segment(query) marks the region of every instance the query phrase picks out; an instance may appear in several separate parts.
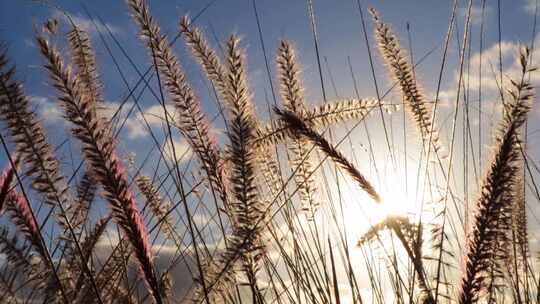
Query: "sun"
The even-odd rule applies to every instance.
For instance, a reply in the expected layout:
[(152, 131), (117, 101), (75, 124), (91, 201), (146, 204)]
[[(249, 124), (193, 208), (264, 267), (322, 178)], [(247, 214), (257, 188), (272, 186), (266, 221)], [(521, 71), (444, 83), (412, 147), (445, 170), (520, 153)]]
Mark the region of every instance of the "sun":
[[(384, 174), (384, 177), (379, 184), (376, 176), (371, 176), (370, 179), (381, 198), (380, 204), (371, 199), (360, 189), (354, 185), (345, 189), (344, 198), (345, 203), (344, 210), (344, 221), (347, 231), (347, 238), (354, 243), (374, 225), (382, 221), (389, 216), (404, 216), (414, 219), (422, 213), (424, 208), (421, 203), (422, 187), (417, 186), (417, 183), (422, 183), (421, 179), (416, 178), (416, 174), (410, 173), (405, 179), (404, 174), (404, 170), (396, 170), (389, 166), (380, 173)], [(413, 169), (406, 172), (415, 172)]]

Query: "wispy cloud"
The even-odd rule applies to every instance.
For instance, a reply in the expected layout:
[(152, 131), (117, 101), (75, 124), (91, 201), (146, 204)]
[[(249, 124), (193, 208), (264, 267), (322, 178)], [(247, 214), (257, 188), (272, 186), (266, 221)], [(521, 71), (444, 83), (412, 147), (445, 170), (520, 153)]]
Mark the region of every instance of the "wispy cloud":
[(185, 140), (173, 139), (173, 143), (171, 146), (170, 139), (166, 141), (164, 149), (164, 155), (167, 160), (171, 162), (176, 162), (180, 163), (188, 159), (191, 153), (191, 150), (189, 145)]
[[(463, 71), (462, 80), (472, 92), (477, 92), (481, 84), (482, 91), (482, 95), (487, 98), (500, 96), (501, 82), (503, 90), (510, 87), (510, 79), (516, 79), (521, 73), (521, 68), (518, 60), (519, 49), (526, 44), (515, 41), (503, 41), (500, 43), (495, 43), (484, 50), (481, 54), (478, 52), (472, 55), (466, 71)], [(445, 92), (445, 96), (453, 96), (455, 99), (455, 93), (452, 92), (457, 86), (459, 75), (457, 68), (454, 74), (454, 80)], [(540, 85), (540, 75), (537, 73), (530, 73), (530, 79), (531, 83), (536, 86)], [(540, 54), (540, 50), (535, 49), (531, 57), (534, 58), (539, 58)], [(540, 42), (540, 35), (537, 35), (535, 44)], [(502, 82), (500, 70), (502, 65)]]
[[(135, 139), (144, 137), (148, 135), (148, 125), (152, 128), (157, 128), (163, 126), (166, 121), (165, 118), (165, 113), (162, 105), (154, 105), (145, 109), (143, 113), (137, 112), (134, 117), (125, 124), (129, 131), (129, 135), (128, 135), (131, 139)], [(166, 105), (166, 110), (169, 116), (169, 122), (174, 121), (176, 111), (172, 105)]]
[(540, 4), (540, 2), (537, 0), (524, 0), (525, 3), (523, 7), (526, 12), (532, 14), (534, 14), (536, 10), (537, 2), (539, 6)]
[(98, 20), (94, 20), (94, 22), (90, 19), (79, 14), (70, 14), (69, 18), (62, 12), (58, 10), (54, 10), (52, 16), (67, 25), (71, 25), (70, 19), (74, 23), (79, 27), (87, 32), (93, 36), (97, 35), (98, 31), (104, 33), (108, 31), (112, 32), (114, 34), (121, 34), (123, 31), (118, 27), (106, 22), (107, 23), (101, 24)]
[(63, 115), (61, 110), (56, 103), (52, 102), (49, 98), (42, 96), (30, 96), (29, 100), (32, 106), (36, 108), (37, 114), (46, 124), (56, 124), (61, 123), (66, 124), (67, 121), (63, 117)]
[[(472, 5), (471, 8), (470, 19), (472, 24), (480, 24), (482, 20), (482, 13), (483, 13), (484, 17), (484, 21), (490, 17), (492, 9), (489, 5), (486, 4), (485, 8), (484, 6), (484, 11), (482, 12), (482, 6), (480, 5)], [(459, 14), (461, 17), (466, 18), (468, 13), (468, 7), (464, 7), (459, 9)]]

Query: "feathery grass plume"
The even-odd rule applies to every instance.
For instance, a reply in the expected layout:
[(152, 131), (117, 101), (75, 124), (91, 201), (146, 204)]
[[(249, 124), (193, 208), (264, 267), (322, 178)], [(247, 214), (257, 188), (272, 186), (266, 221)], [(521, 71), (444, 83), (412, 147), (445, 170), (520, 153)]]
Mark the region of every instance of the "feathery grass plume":
[(278, 74), (281, 87), (281, 96), (284, 108), (301, 116), (306, 109), (303, 93), (304, 90), (301, 81), (301, 71), (297, 59), (296, 53), (290, 42), (286, 40), (282, 40), (279, 45), (277, 59), (276, 59), (278, 70)]
[[(82, 249), (84, 254), (84, 262), (87, 263), (91, 261), (91, 257), (98, 242), (105, 231), (107, 226), (111, 219), (111, 216), (109, 215), (97, 221), (91, 231), (90, 230), (81, 244)], [(83, 294), (87, 296), (92, 297), (92, 286), (84, 281), (84, 277), (80, 270), (79, 273), (78, 278), (74, 280), (73, 289), (74, 295), (75, 300)], [(77, 269), (79, 266), (73, 258), (67, 261), (70, 269)], [(68, 254), (68, 258), (73, 256)]]
[[(378, 101), (370, 99), (343, 99), (308, 108), (305, 111), (301, 116), (306, 122), (316, 128), (322, 128), (331, 126), (331, 125), (352, 120), (362, 121), (371, 112), (374, 107), (378, 107)], [(293, 135), (291, 131), (283, 121), (274, 121), (267, 125), (259, 127), (257, 131), (257, 137), (256, 141), (257, 145), (268, 145), (281, 143), (287, 138)], [(399, 108), (396, 105), (384, 104), (382, 106), (384, 110), (390, 113)]]
[(136, 179), (137, 186), (142, 194), (145, 198), (148, 206), (156, 219), (161, 222), (164, 231), (171, 240), (176, 240), (174, 228), (174, 223), (168, 210), (170, 209), (170, 203), (164, 204), (158, 190), (153, 184), (151, 180), (148, 176), (140, 174)]
[[(528, 67), (529, 50), (526, 48), (521, 51), (519, 58), (521, 66), (521, 79), (516, 81), (512, 80), (512, 87), (509, 91), (511, 99), (506, 102), (502, 121), (497, 135), (492, 159), (488, 166), (486, 175), (483, 180), (476, 206), (476, 211), (473, 218), (471, 230), (467, 236), (466, 250), (464, 256), (464, 268), (462, 272), (460, 291), (458, 301), (462, 304), (477, 302), (483, 292), (490, 284), (488, 277), (493, 268), (497, 268), (495, 256), (504, 255), (505, 246), (499, 246), (500, 240), (511, 228), (511, 210), (515, 196), (516, 178), (520, 175), (519, 166), (520, 153), (519, 144), (519, 128), (525, 121), (533, 99), (533, 86), (526, 80), (528, 73), (534, 70)], [(499, 254), (498, 249), (504, 250)]]
[[(6, 302), (6, 303), (17, 304), (22, 304), (24, 299), (20, 299), (20, 298), (17, 294), (16, 286), (14, 286), (13, 281), (14, 280), (10, 280), (11, 278), (4, 274), (0, 274), (0, 292), (3, 296), (2, 300)], [(15, 274), (11, 276), (16, 278), (17, 274)]]
[[(456, 269), (456, 256), (455, 251), (451, 249), (450, 238), (448, 232), (443, 229), (449, 219), (445, 217), (448, 211), (448, 207), (440, 204), (445, 200), (443, 196), (439, 200), (431, 201), (428, 204), (433, 206), (434, 210), (436, 210), (433, 217), (430, 222), (430, 239), (429, 243), (431, 248), (430, 253), (423, 259), (436, 263), (436, 271), (432, 274), (432, 278), (435, 282), (435, 291), (436, 299), (441, 298), (451, 299), (452, 295), (449, 291), (448, 286), (452, 286), (452, 282), (449, 281), (446, 274), (449, 269)], [(447, 288), (443, 292), (441, 286), (446, 286)]]
[(157, 303), (162, 303), (160, 296), (156, 274), (153, 263), (153, 257), (147, 231), (133, 195), (128, 186), (127, 175), (124, 167), (115, 151), (115, 144), (103, 117), (99, 117), (94, 103), (90, 102), (81, 87), (82, 83), (78, 77), (72, 74), (71, 68), (65, 66), (57, 50), (49, 45), (48, 40), (39, 36), (37, 40), (43, 56), (48, 60), (46, 67), (50, 74), (54, 86), (60, 95), (59, 100), (64, 110), (64, 117), (72, 123), (72, 134), (81, 141), (83, 155), (92, 170), (91, 173), (102, 186), (104, 191), (104, 196), (111, 206), (113, 217), (128, 238), (134, 252), (144, 279), (149, 288), (149, 292)]
[(44, 32), (45, 32), (48, 34), (53, 35), (57, 33), (58, 31), (58, 20), (54, 18), (49, 18), (45, 23), (43, 27)]
[[(529, 241), (527, 225), (527, 215), (525, 195), (524, 176), (520, 175), (516, 183), (516, 199), (512, 202), (514, 202), (514, 206), (512, 208), (512, 228), (516, 237), (517, 245), (519, 248), (522, 259), (526, 262), (526, 260), (529, 256), (529, 246), (528, 241)], [(524, 167), (521, 165), (522, 169)]]
[[(263, 204), (257, 201), (255, 193), (255, 158), (262, 163), (262, 173), (269, 182), (270, 190), (277, 193), (279, 183), (276, 178), (278, 169), (267, 148), (255, 149), (252, 145), (255, 131), (258, 125), (254, 111), (243, 64), (243, 56), (238, 47), (238, 40), (232, 35), (227, 45), (227, 67), (221, 64), (219, 58), (209, 45), (199, 29), (192, 26), (188, 18), (184, 17), (180, 23), (180, 27), (188, 45), (209, 79), (216, 85), (221, 96), (225, 101), (228, 112), (229, 137), (231, 141), (229, 152), (232, 165), (230, 177), (231, 190), (236, 200), (231, 202), (231, 211), (233, 226), (233, 236), (229, 241), (227, 251), (219, 259), (217, 265), (212, 263), (208, 265), (209, 273), (214, 274), (207, 277), (208, 282), (218, 288), (218, 292), (223, 293), (224, 284), (212, 282), (215, 275), (221, 276), (223, 271), (220, 266), (230, 263), (230, 259), (235, 259), (237, 249), (242, 249), (242, 258), (244, 271), (252, 288), (254, 302), (260, 301), (256, 278), (259, 266), (260, 256), (261, 243), (254, 246), (251, 238), (255, 238), (255, 242), (260, 242), (260, 228), (255, 228), (254, 236), (250, 235), (254, 227), (249, 227), (257, 222), (263, 209)], [(229, 272), (222, 281), (230, 280), (232, 276)], [(249, 244), (242, 244), (246, 236), (250, 238)], [(245, 249), (238, 248), (241, 244), (245, 245)]]
[(22, 90), (22, 86), (14, 79), (15, 68), (9, 68), (6, 54), (2, 51), (0, 55), (0, 79), (1, 83), (0, 100), (0, 117), (5, 123), (16, 148), (15, 154), (29, 167), (26, 174), (32, 177), (32, 185), (34, 189), (44, 196), (44, 201), (52, 206), (56, 206), (60, 207), (60, 215), (56, 218), (61, 226), (66, 227), (66, 216), (64, 206), (69, 206), (68, 189), (67, 185), (60, 172), (58, 161), (54, 156), (52, 148), (46, 140), (45, 130), (30, 107), (28, 99), (24, 94)]
[[(111, 215), (105, 217), (98, 220), (94, 225), (94, 226), (88, 233), (81, 244), (81, 247), (83, 251), (85, 264), (89, 261), (92, 255), (94, 249), (99, 240), (105, 231), (106, 228), (111, 219)], [(68, 261), (70, 268), (74, 268), (78, 267), (78, 266), (73, 258), (73, 254), (68, 254), (68, 258), (72, 259)], [(83, 284), (82, 280), (80, 283)]]
[(292, 112), (275, 108), (274, 110), (283, 122), (287, 124), (289, 128), (299, 135), (304, 136), (317, 146), (340, 167), (345, 170), (374, 201), (378, 203), (381, 201), (379, 195), (371, 184), (354, 166), (350, 161), (320, 134), (307, 125), (304, 121)]
[(380, 233), (387, 229), (392, 230), (395, 228), (400, 229), (406, 231), (417, 231), (417, 226), (411, 223), (408, 217), (396, 215), (391, 215), (393, 216), (388, 216), (383, 220), (375, 224), (371, 225), (367, 232), (363, 234), (361, 238), (357, 241), (357, 246), (362, 246), (376, 238), (380, 235)]
[[(434, 122), (432, 126), (431, 112), (426, 105), (426, 99), (423, 93), (416, 83), (416, 79), (412, 71), (412, 67), (404, 50), (401, 49), (398, 39), (387, 24), (383, 23), (378, 13), (374, 8), (370, 8), (370, 12), (373, 18), (375, 25), (375, 34), (380, 52), (386, 63), (391, 75), (399, 85), (407, 109), (415, 123), (423, 140), (426, 149), (433, 149), (437, 157), (444, 158), (443, 147), (440, 141)], [(431, 138), (431, 147), (427, 146)]]
[[(303, 89), (300, 77), (300, 69), (297, 62), (295, 51), (288, 41), (282, 40), (279, 47), (277, 59), (278, 73), (281, 86), (281, 96), (284, 108), (302, 117), (306, 110), (303, 93)], [(310, 152), (307, 138), (298, 137), (292, 139), (289, 145), (293, 155), (291, 161), (293, 168), (295, 182), (297, 186), (301, 200), (302, 208), (306, 215), (308, 220), (312, 220), (320, 204), (315, 197), (316, 195), (316, 188), (312, 163), (308, 153)]]
[(95, 223), (94, 227), (88, 234), (81, 245), (85, 254), (85, 261), (89, 261), (93, 251), (96, 245), (105, 231), (106, 228), (111, 219), (110, 215), (99, 220)]
[[(515, 197), (511, 211), (511, 225), (512, 229), (511, 234), (507, 239), (512, 242), (507, 248), (511, 248), (508, 261), (510, 266), (508, 269), (509, 276), (514, 286), (513, 290), (517, 293), (516, 297), (518, 302), (524, 300), (528, 303), (529, 297), (527, 293), (530, 289), (529, 283), (531, 278), (529, 276), (529, 257), (530, 259), (529, 237), (527, 225), (527, 209), (525, 195), (525, 178), (524, 174), (520, 174), (517, 178), (515, 185)], [(520, 163), (520, 171), (523, 172), (524, 164), (524, 160), (521, 156)]]
[(217, 87), (220, 93), (224, 98), (227, 94), (228, 90), (227, 86), (226, 71), (225, 67), (221, 63), (219, 58), (215, 51), (211, 48), (200, 29), (192, 25), (188, 17), (184, 16), (180, 22), (180, 31), (184, 34), (183, 37), (190, 48), (193, 55), (202, 67), (207, 76)]
[(490, 284), (487, 289), (488, 299), (491, 302), (498, 297), (504, 297), (510, 289), (515, 303), (530, 303), (530, 271), (528, 238), (526, 208), (525, 193), (524, 159), (520, 156), (518, 172), (522, 172), (515, 177), (515, 181), (513, 189), (514, 195), (511, 203), (509, 219), (508, 218), (510, 230), (501, 239), (498, 243), (498, 246), (504, 246), (505, 250), (500, 253), (495, 259), (499, 259), (498, 263), (504, 266), (499, 269), (494, 267), (491, 275)]
[(39, 228), (33, 218), (31, 208), (29, 202), (20, 194), (13, 190), (7, 194), (5, 207), (5, 211), (9, 216), (14, 225), (16, 226), (18, 231), (23, 234), (28, 241), (32, 244), (33, 248), (43, 259), (47, 259), (46, 251), (40, 239), (40, 233)]
[(252, 289), (253, 303), (260, 303), (260, 292), (257, 282), (256, 275), (260, 268), (261, 259), (264, 252), (264, 245), (262, 241), (263, 228), (258, 224), (265, 213), (266, 207), (257, 195), (256, 180), (256, 168), (257, 152), (253, 143), (256, 124), (254, 108), (251, 94), (248, 87), (245, 68), (244, 55), (239, 46), (239, 39), (233, 35), (228, 39), (227, 47), (228, 91), (230, 104), (229, 113), (229, 135), (230, 142), (228, 148), (231, 158), (232, 165), (230, 179), (234, 199), (231, 203), (231, 209), (233, 225), (233, 235), (227, 251), (232, 251), (236, 255), (236, 250), (241, 249), (243, 268)]
[[(32, 216), (28, 201), (14, 190), (10, 189), (13, 181), (15, 170), (10, 166), (3, 174), (0, 180), (0, 184), (2, 199), (2, 204), (0, 204), (0, 213), (7, 212), (11, 220), (21, 234), (22, 233), (32, 246), (35, 251), (39, 254), (40, 259), (47, 259), (45, 252), (39, 236), (39, 230)], [(15, 269), (21, 271), (27, 275), (29, 279), (35, 277), (32, 273), (35, 268), (30, 260), (32, 256), (25, 253), (26, 249), (24, 245), (21, 249), (17, 247), (17, 236), (15, 233), (12, 238), (8, 238), (7, 229), (2, 229), (0, 234), (0, 252), (6, 255), (8, 262), (12, 263)]]
[(174, 54), (165, 36), (161, 34), (158, 24), (150, 14), (147, 4), (144, 0), (128, 0), (128, 4), (133, 12), (133, 17), (140, 26), (141, 36), (147, 40), (147, 44), (152, 53), (152, 57), (156, 60), (158, 70), (164, 77), (164, 84), (168, 91), (172, 101), (178, 112), (180, 130), (190, 144), (191, 148), (198, 156), (213, 186), (226, 208), (228, 203), (223, 172), (223, 165), (217, 144), (210, 131), (210, 127), (206, 118), (201, 109), (200, 102), (187, 81), (179, 61)]
[(427, 284), (425, 269), (422, 257), (422, 227), (414, 224), (405, 216), (394, 216), (388, 216), (382, 221), (372, 226), (361, 238), (358, 242), (357, 246), (360, 246), (372, 240), (377, 237), (381, 231), (388, 229), (392, 231), (400, 241), (413, 265), (415, 271), (418, 277), (418, 284), (421, 290), (420, 303), (427, 304), (435, 304), (435, 301), (431, 292)]
[[(30, 108), (27, 97), (23, 93), (21, 85), (14, 79), (15, 68), (8, 68), (6, 55), (3, 51), (0, 57), (0, 79), (1, 83), (0, 102), (0, 118), (5, 121), (12, 139), (15, 144), (15, 151), (17, 158), (24, 162), (28, 167), (26, 174), (32, 178), (32, 187), (43, 196), (45, 202), (53, 207), (59, 207), (57, 216), (55, 218), (61, 227), (71, 234), (60, 237), (68, 242), (64, 246), (78, 245), (78, 241), (68, 218), (66, 207), (70, 205), (68, 187), (60, 172), (59, 163), (54, 156), (52, 148), (47, 142), (44, 129), (38, 120), (35, 114)], [(34, 232), (34, 235), (27, 235), (35, 249), (45, 261), (49, 263), (50, 268), (48, 272), (49, 276), (48, 281), (56, 285), (56, 292), (60, 291), (65, 300), (65, 293), (56, 269), (52, 269), (54, 265), (44, 244), (40, 231), (37, 227), (29, 203), (26, 198), (14, 193), (10, 199), (12, 204), (6, 208), (11, 211), (12, 218), (25, 228), (26, 233)]]
[(172, 288), (174, 283), (171, 274), (170, 276), (170, 272), (167, 272), (161, 276), (160, 281), (160, 289), (162, 293), (162, 298), (165, 299), (166, 303), (168, 303), (172, 300), (173, 292)]
[[(192, 25), (188, 17), (183, 17), (180, 23), (180, 30), (193, 55), (202, 67), (208, 79), (210, 79), (218, 89), (218, 91), (225, 103), (225, 107), (231, 107), (234, 102), (228, 88), (227, 71), (226, 67), (221, 63), (219, 58), (215, 51), (211, 48), (200, 29)], [(264, 146), (258, 146), (258, 153), (259, 161), (263, 165), (259, 167), (263, 176), (266, 180), (271, 192), (275, 195), (281, 190), (281, 184), (279, 180), (279, 172), (278, 165), (270, 152), (269, 148)], [(260, 124), (257, 121), (257, 130)]]
[[(308, 109), (305, 115), (308, 120), (315, 126), (318, 128), (323, 128), (334, 124), (353, 120), (362, 119), (371, 113), (374, 108), (379, 106), (377, 100), (371, 99), (357, 99), (354, 98), (350, 99), (337, 100), (333, 102), (326, 103), (319, 106)], [(392, 113), (399, 108), (397, 105), (387, 104), (382, 104), (383, 109), (388, 113)]]
[[(203, 267), (205, 270), (206, 275), (204, 276), (205, 286), (209, 286), (211, 290), (208, 295), (210, 303), (234, 303), (234, 298), (233, 293), (236, 280), (235, 275), (236, 275), (233, 262), (237, 257), (227, 255), (227, 253), (219, 253), (221, 255), (214, 259), (205, 259)], [(205, 295), (202, 294), (203, 290), (199, 287), (203, 284), (200, 277), (195, 277), (194, 280), (197, 285), (193, 297), (193, 303), (200, 303)], [(224, 267), (228, 263), (232, 265), (229, 267)]]
[(31, 255), (27, 255), (28, 248), (24, 244), (20, 247), (17, 234), (13, 234), (13, 236), (8, 236), (8, 231), (6, 227), (0, 227), (0, 252), (5, 256), (8, 263), (12, 266), (15, 271), (23, 273), (30, 277), (28, 274), (32, 270)]
[(98, 185), (92, 176), (89, 169), (84, 172), (76, 188), (76, 199), (74, 203), (70, 206), (69, 211), (71, 215), (71, 223), (75, 229), (80, 228), (85, 222), (88, 218), (88, 214), (90, 210), (95, 197)]
[[(92, 254), (97, 243), (104, 232), (112, 216), (108, 216), (97, 221), (93, 229), (90, 231), (88, 233), (81, 245), (83, 252), (83, 260), (85, 264), (91, 261)], [(77, 294), (84, 290), (90, 292), (92, 291), (92, 286), (88, 284), (84, 280), (84, 276), (82, 271), (79, 265), (76, 260), (73, 250), (69, 250), (65, 253), (67, 260), (67, 264), (71, 274), (78, 274), (78, 278), (71, 278), (72, 286), (72, 291), (74, 295), (74, 298), (77, 298)], [(87, 289), (83, 288), (87, 286)]]
[(89, 102), (97, 103), (101, 103), (103, 99), (100, 92), (102, 91), (96, 64), (96, 60), (90, 38), (87, 32), (77, 26), (73, 26), (72, 30), (67, 35), (70, 48), (72, 63), (75, 68), (74, 71), (79, 78), (83, 89), (83, 93), (87, 95)]
[[(96, 109), (103, 103), (102, 90), (102, 84), (100, 83), (99, 74), (97, 69), (95, 53), (94, 53), (90, 37), (86, 31), (75, 25), (73, 25), (71, 30), (67, 34), (67, 38), (69, 45), (72, 63), (74, 67), (74, 72), (80, 80), (83, 92), (90, 103), (96, 104)], [(74, 227), (79, 227), (85, 219), (97, 189), (96, 182), (91, 174), (87, 170), (83, 175), (80, 183), (77, 188), (77, 199), (73, 205), (72, 215)]]
[[(44, 129), (34, 113), (30, 108), (28, 99), (23, 92), (21, 84), (14, 79), (15, 71), (14, 67), (9, 68), (6, 52), (3, 48), (0, 52), (0, 119), (3, 120), (15, 145), (15, 152), (17, 159), (25, 163), (29, 167), (26, 173), (32, 178), (31, 185), (38, 193), (42, 194), (46, 203), (60, 207), (60, 214), (56, 219), (61, 227), (70, 227), (63, 206), (67, 199), (67, 186), (63, 178), (60, 174), (58, 162), (54, 156), (52, 148), (47, 142)], [(34, 220), (33, 223), (28, 222), (28, 231), (39, 233), (32, 236), (34, 245), (48, 264), (49, 268), (48, 273), (52, 273), (57, 288), (67, 302), (66, 293), (62, 285), (54, 264), (45, 245), (39, 229), (36, 230), (37, 225)], [(26, 198), (15, 198), (14, 203), (26, 208), (24, 212), (13, 209), (14, 214), (18, 214), (22, 217), (21, 224), (33, 216)], [(37, 245), (36, 238), (40, 239)]]
[(14, 168), (10, 167), (6, 168), (0, 177), (0, 213), (2, 212), (3, 206), (9, 192), (10, 192), (14, 178), (15, 174)]
[[(257, 195), (256, 180), (256, 171), (257, 149), (253, 143), (257, 124), (245, 73), (244, 56), (238, 45), (239, 41), (233, 34), (227, 42), (227, 99), (229, 103), (228, 112), (228, 135), (230, 142), (228, 148), (228, 152), (231, 165), (229, 176), (231, 187), (231, 195), (230, 208), (233, 234), (228, 238), (227, 246), (214, 261), (207, 262), (205, 280), (210, 288), (211, 296), (216, 298), (216, 293), (226, 295), (227, 291), (223, 289), (234, 277), (233, 267), (236, 261), (240, 259), (242, 263), (242, 268), (251, 289), (253, 303), (259, 303), (263, 300), (257, 281), (257, 274), (260, 269), (260, 264), (265, 248), (262, 238), (263, 230), (258, 224), (263, 218), (266, 207)], [(200, 290), (197, 290), (195, 298), (196, 302), (200, 296)]]
[[(137, 303), (137, 301), (120, 301), (120, 296), (122, 296), (122, 300), (131, 299), (126, 297), (129, 293), (125, 291), (125, 286), (118, 281), (125, 276), (125, 272), (124, 271), (128, 257), (127, 248), (130, 246), (126, 240), (121, 239), (99, 271), (97, 277), (97, 284), (102, 292), (104, 303), (113, 303), (117, 302), (124, 303)], [(91, 289), (86, 283), (78, 292), (78, 297), (76, 303), (87, 304), (93, 304), (93, 299), (91, 295)]]

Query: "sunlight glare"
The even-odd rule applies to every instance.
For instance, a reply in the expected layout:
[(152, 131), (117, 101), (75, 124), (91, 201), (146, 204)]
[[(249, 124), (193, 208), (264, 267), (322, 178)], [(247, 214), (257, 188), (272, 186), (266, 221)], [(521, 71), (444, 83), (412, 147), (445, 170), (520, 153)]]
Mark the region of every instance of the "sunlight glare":
[[(358, 200), (365, 197), (361, 190), (353, 186), (348, 189), (346, 194), (348, 202), (347, 201), (344, 217), (345, 223), (347, 230), (347, 238), (354, 243), (374, 225), (382, 221), (389, 216), (406, 216), (414, 218), (419, 214), (421, 207), (420, 203), (415, 197), (417, 186), (417, 178), (413, 174), (409, 174), (406, 185), (403, 173), (395, 172), (390, 166), (386, 166), (387, 170), (383, 170), (385, 178), (382, 184), (375, 183), (376, 188), (381, 197), (381, 203), (378, 204), (367, 198), (360, 201)], [(376, 177), (371, 177), (371, 181), (376, 181)], [(413, 169), (406, 172), (415, 172)], [(420, 194), (422, 189), (418, 188)]]

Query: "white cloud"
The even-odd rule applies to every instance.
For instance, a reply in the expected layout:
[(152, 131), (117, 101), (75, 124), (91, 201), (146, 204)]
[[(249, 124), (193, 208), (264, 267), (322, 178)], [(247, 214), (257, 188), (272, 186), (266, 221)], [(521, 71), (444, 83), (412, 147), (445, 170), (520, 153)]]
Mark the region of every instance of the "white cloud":
[[(153, 105), (144, 110), (142, 114), (139, 112), (132, 118), (127, 121), (126, 126), (129, 132), (129, 137), (132, 139), (144, 137), (148, 135), (148, 128), (144, 120), (145, 120), (151, 128), (157, 127), (161, 127), (165, 122), (165, 115), (164, 110), (162, 105)], [(176, 111), (172, 105), (166, 105), (166, 109), (169, 116), (169, 122), (175, 119), (175, 115)]]
[[(133, 106), (133, 102), (126, 102), (123, 106), (121, 112), (117, 116), (121, 124), (125, 120), (124, 128), (126, 128), (128, 139), (135, 139), (146, 138), (149, 133), (147, 125), (143, 120), (143, 115), (149, 126), (154, 132), (164, 126), (165, 120), (164, 108), (160, 105), (154, 105), (145, 109), (143, 113), (133, 111), (127, 119), (125, 117)], [(188, 159), (191, 153), (190, 145), (184, 139), (173, 139), (174, 153), (169, 140), (164, 143), (163, 151), (164, 155), (168, 161), (173, 162), (177, 161), (180, 163)], [(110, 119), (119, 108), (120, 103), (114, 102), (107, 102), (101, 107), (100, 114)], [(176, 113), (172, 105), (167, 105), (166, 108), (169, 115), (169, 122), (173, 123), (175, 118), (174, 113)]]
[(210, 215), (206, 214), (201, 214), (201, 212), (199, 212), (192, 216), (192, 221), (196, 226), (200, 228), (204, 227), (208, 225), (212, 225), (212, 222), (213, 220)]
[[(148, 126), (154, 130), (161, 128), (165, 123), (165, 115), (163, 107), (164, 106), (157, 104), (144, 109), (142, 113), (135, 109), (134, 108), (129, 117), (125, 122), (125, 127), (127, 130), (129, 139), (136, 139), (145, 138), (149, 133)], [(121, 103), (116, 102), (108, 102), (103, 105), (100, 113), (110, 119), (118, 109)], [(133, 107), (133, 102), (126, 102), (122, 107), (121, 113), (117, 115), (123, 123), (126, 116)], [(172, 105), (166, 105), (166, 109), (169, 117), (169, 122), (173, 124), (176, 117), (176, 111)]]
[(47, 97), (39, 96), (30, 96), (29, 99), (31, 106), (36, 108), (38, 116), (47, 124), (66, 123), (66, 121), (63, 117), (63, 113), (58, 104), (49, 100)]
[[(511, 87), (510, 79), (519, 79), (521, 72), (519, 57), (520, 48), (526, 44), (516, 41), (502, 41), (500, 45), (496, 43), (485, 49), (481, 54), (478, 52), (471, 56), (470, 64), (463, 73), (462, 81), (471, 91), (472, 96), (476, 96), (480, 83), (480, 64), (481, 62), (482, 83), (481, 81), (483, 99), (488, 100), (498, 100), (500, 95), (501, 79), (499, 70), (500, 60), (500, 56), (502, 59), (502, 86), (505, 92)], [(451, 97), (455, 100), (455, 91), (459, 78), (459, 74), (456, 67), (454, 74), (454, 80), (444, 92), (444, 96)], [(540, 77), (539, 73), (530, 73), (530, 80), (533, 86), (540, 86)], [(532, 57), (534, 61), (538, 61), (540, 54), (540, 49), (535, 49)], [(540, 43), (540, 35), (537, 35), (535, 44)], [(535, 66), (537, 62), (533, 62), (530, 66)], [(494, 105), (499, 103), (493, 102)]]
[[(475, 5), (471, 6), (470, 20), (472, 24), (480, 24), (482, 20), (482, 6)], [(491, 11), (492, 10), (490, 6), (486, 5), (484, 9), (484, 23), (487, 18), (488, 18)], [(468, 11), (468, 7), (464, 7), (459, 9), (459, 13), (461, 17), (466, 18), (467, 16)]]
[[(481, 53), (476, 53), (471, 57), (469, 74), (465, 73), (463, 75), (463, 81), (469, 85), (470, 89), (476, 90), (479, 88), (480, 80), (480, 65), (481, 63), (482, 83), (482, 90), (485, 92), (489, 92), (494, 93), (499, 91), (500, 83), (499, 67), (500, 61), (500, 57), (502, 58), (503, 76), (503, 83), (504, 85), (508, 84), (508, 77), (516, 76), (519, 71), (519, 67), (516, 61), (520, 46), (518, 43), (509, 41), (502, 41), (501, 44), (497, 43), (488, 48)], [(456, 84), (459, 76), (456, 71), (455, 77), (456, 79)]]
[[(527, 12), (531, 14), (534, 14), (536, 9), (537, 1), (539, 0), (525, 0), (524, 9)], [(540, 2), (538, 4), (540, 7)]]
[[(98, 31), (105, 34), (109, 31), (114, 34), (121, 34), (123, 30), (109, 23), (102, 24), (98, 20), (94, 20), (95, 24), (89, 18), (78, 15), (70, 14), (69, 16), (74, 23), (83, 30), (87, 32), (91, 35), (97, 35)], [(58, 10), (54, 10), (52, 17), (61, 21), (70, 26), (71, 26), (71, 23), (67, 16), (62, 12)]]
[(163, 150), (165, 158), (169, 161), (172, 162), (178, 161), (180, 163), (188, 159), (191, 153), (191, 150), (189, 145), (185, 140), (181, 140), (173, 139), (173, 145), (170, 144), (170, 140), (167, 140)]
[(439, 93), (438, 98), (439, 102), (439, 106), (443, 108), (452, 108), (455, 102), (456, 96), (456, 91), (454, 90), (441, 90)]

